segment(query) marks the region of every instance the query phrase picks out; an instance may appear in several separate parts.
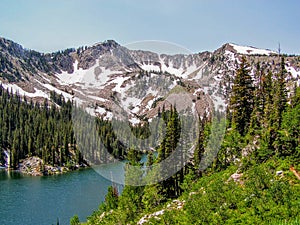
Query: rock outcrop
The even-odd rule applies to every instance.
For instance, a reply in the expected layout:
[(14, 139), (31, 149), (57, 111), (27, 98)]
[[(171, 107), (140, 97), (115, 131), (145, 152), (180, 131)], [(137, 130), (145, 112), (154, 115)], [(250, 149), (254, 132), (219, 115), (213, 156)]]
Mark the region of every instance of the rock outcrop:
[[(50, 175), (61, 174), (69, 171), (70, 170), (68, 167), (62, 166), (58, 166), (44, 165), (44, 164), (43, 160), (38, 157), (34, 156), (32, 157), (27, 158), (23, 160), (22, 160), (19, 166), (18, 170), (22, 173), (34, 176), (46, 176)], [(82, 167), (87, 166), (85, 165), (79, 166), (81, 165), (77, 165), (71, 168), (73, 170)]]

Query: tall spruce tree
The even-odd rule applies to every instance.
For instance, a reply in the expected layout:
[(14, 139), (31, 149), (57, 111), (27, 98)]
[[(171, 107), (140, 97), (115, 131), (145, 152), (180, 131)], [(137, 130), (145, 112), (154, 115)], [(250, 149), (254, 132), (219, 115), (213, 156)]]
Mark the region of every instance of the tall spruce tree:
[(199, 118), (199, 130), (197, 142), (194, 152), (194, 166), (197, 171), (197, 175), (200, 176), (201, 176), (201, 171), (200, 173), (199, 167), (201, 160), (205, 151), (205, 125), (207, 121), (206, 120), (206, 116), (204, 115), (203, 119)]
[(267, 87), (270, 86), (271, 88), (271, 81), (270, 79), (269, 84), (267, 80), (268, 74), (267, 76), (262, 68), (261, 68), (259, 63), (257, 63), (257, 66), (255, 74), (255, 83), (253, 99), (253, 110), (251, 116), (250, 124), (248, 132), (250, 136), (254, 136), (256, 134), (260, 133), (263, 119), (264, 117), (264, 109), (266, 102), (266, 98), (268, 94), (266, 91), (272, 90)]
[(254, 103), (253, 100), (253, 82), (250, 73), (249, 66), (247, 62), (245, 57), (243, 57), (240, 65), (236, 72), (236, 77), (235, 77), (231, 95), (230, 100), (230, 112), (232, 115), (232, 127), (238, 131), (242, 135), (246, 135), (250, 122), (250, 118), (253, 108)]
[(263, 116), (261, 120), (261, 128), (260, 147), (256, 152), (256, 158), (261, 161), (263, 161), (269, 158), (274, 152), (273, 148), (274, 136), (274, 131), (273, 127), (274, 119), (272, 115), (273, 109), (273, 84), (272, 80), (273, 74), (269, 71), (262, 79), (262, 87), (263, 99), (261, 107), (263, 108)]
[(285, 62), (284, 57), (282, 57), (280, 67), (281, 65), (280, 72), (276, 74), (276, 79), (275, 81), (273, 91), (274, 89), (273, 100), (273, 108), (272, 112), (273, 122), (272, 126), (273, 128), (274, 138), (273, 146), (276, 154), (280, 155), (281, 153), (281, 146), (280, 139), (278, 133), (279, 130), (281, 126), (282, 120), (282, 115), (287, 105), (287, 95), (286, 80), (287, 72), (285, 68)]

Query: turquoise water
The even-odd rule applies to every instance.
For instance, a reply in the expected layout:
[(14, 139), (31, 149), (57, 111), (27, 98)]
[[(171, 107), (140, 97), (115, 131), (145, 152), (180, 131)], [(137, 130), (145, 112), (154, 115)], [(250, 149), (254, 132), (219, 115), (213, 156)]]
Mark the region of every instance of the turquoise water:
[[(62, 224), (69, 224), (70, 218), (77, 213), (81, 221), (86, 221), (86, 217), (90, 215), (97, 209), (99, 205), (104, 199), (108, 188), (112, 183), (98, 174), (92, 169), (87, 169), (71, 172), (66, 174), (46, 177), (35, 177), (25, 176), (15, 172), (10, 172), (0, 169), (0, 225), (47, 225), (56, 224), (57, 220)], [(103, 167), (97, 167), (97, 170), (102, 170), (106, 173), (110, 173), (111, 170), (118, 171), (122, 174), (123, 169), (121, 164), (117, 164)], [(118, 186), (120, 190), (123, 187)]]

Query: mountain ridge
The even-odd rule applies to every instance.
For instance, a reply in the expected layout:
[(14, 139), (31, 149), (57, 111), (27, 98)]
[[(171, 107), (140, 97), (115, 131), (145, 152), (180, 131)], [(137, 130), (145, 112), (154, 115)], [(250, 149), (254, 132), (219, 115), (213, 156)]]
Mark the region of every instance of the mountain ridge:
[[(193, 107), (197, 112), (202, 111), (201, 106), (206, 105), (212, 109), (212, 101), (216, 109), (225, 110), (226, 103), (235, 71), (242, 56), (246, 57), (250, 65), (253, 77), (258, 62), (265, 62), (260, 67), (275, 73), (280, 70), (280, 62), (278, 54), (269, 50), (259, 49), (252, 47), (239, 46), (228, 42), (212, 52), (205, 51), (200, 53), (167, 55), (141, 50), (130, 50), (113, 40), (109, 40), (95, 44), (89, 47), (82, 47), (75, 49), (68, 49), (52, 53), (40, 53), (33, 50), (24, 49), (21, 45), (0, 37), (0, 82), (2, 86), (20, 94), (32, 98), (36, 101), (41, 101), (45, 99), (51, 100), (50, 93), (54, 91), (62, 95), (67, 100), (72, 100), (85, 107), (87, 111), (94, 115), (102, 116), (107, 119), (111, 119), (113, 115), (112, 111), (117, 107), (123, 107), (128, 114), (129, 120), (137, 122), (142, 118), (150, 118), (154, 116), (165, 102), (165, 98), (170, 91), (178, 86), (184, 87), (193, 102)], [(286, 56), (286, 68), (289, 73), (288, 79), (299, 84), (300, 68), (300, 61), (298, 56)]]

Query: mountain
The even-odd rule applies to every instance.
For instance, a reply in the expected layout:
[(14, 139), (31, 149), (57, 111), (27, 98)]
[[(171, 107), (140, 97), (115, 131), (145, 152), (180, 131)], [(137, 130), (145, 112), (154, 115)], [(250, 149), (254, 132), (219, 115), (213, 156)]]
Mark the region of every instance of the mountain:
[[(164, 104), (167, 108), (170, 103), (168, 96), (173, 92), (184, 91), (192, 103), (192, 110), (202, 114), (213, 107), (225, 111), (226, 102), (232, 83), (235, 71), (242, 57), (245, 56), (251, 67), (252, 75), (255, 75), (257, 63), (264, 62), (259, 66), (266, 71), (278, 72), (280, 68), (280, 58), (277, 53), (270, 50), (265, 50), (228, 43), (213, 52), (204, 52), (186, 55), (180, 54), (173, 55), (159, 54), (153, 52), (140, 50), (130, 50), (111, 40), (96, 44), (89, 47), (81, 47), (77, 49), (69, 49), (48, 54), (41, 53), (26, 49), (11, 41), (0, 37), (0, 82), (3, 87), (30, 98), (36, 101), (51, 100), (51, 92), (55, 92), (83, 107), (92, 115), (100, 115), (106, 119), (111, 119), (120, 108), (126, 113), (127, 117), (132, 124), (138, 123), (141, 119), (153, 117)], [(289, 73), (288, 79), (292, 85), (292, 81), (296, 81), (299, 86), (300, 74), (300, 56), (286, 56), (286, 68)]]
[[(300, 88), (295, 88), (295, 84), (299, 86), (300, 70), (300, 57), (285, 55), (284, 59), (273, 51), (227, 43), (213, 52), (205, 52), (186, 55), (168, 55), (139, 50), (130, 50), (111, 40), (91, 46), (45, 54), (26, 49), (11, 41), (0, 38), (0, 83), (1, 108), (0, 164), (33, 174), (50, 174), (62, 171), (66, 168), (75, 169), (84, 164), (92, 165), (126, 158), (128, 162), (125, 167), (125, 185), (120, 196), (114, 185), (114, 180), (103, 203), (88, 219), (87, 224), (166, 223), (172, 224), (237, 223), (263, 224), (273, 222), (279, 224), (292, 218), (297, 224), (299, 187), (297, 183), (299, 178), (299, 131)], [(189, 117), (179, 120), (179, 108), (202, 116), (217, 111), (218, 120), (203, 120), (198, 124)], [(101, 116), (104, 120), (87, 117), (79, 110), (79, 120), (73, 119), (74, 108), (70, 101), (64, 102), (62, 97), (82, 106), (89, 114)], [(149, 169), (141, 165), (140, 151), (147, 152)], [(44, 104), (33, 104), (9, 93), (10, 91)], [(227, 110), (227, 103), (230, 114), (226, 121), (219, 117), (224, 114), (218, 112)], [(112, 118), (126, 118), (126, 123), (113, 123)], [(159, 118), (153, 118), (164, 108), (172, 108), (164, 111)], [(78, 224), (79, 218), (74, 216), (70, 224)], [(141, 122), (141, 126), (128, 126), (127, 120), (135, 125)], [(257, 88), (253, 89), (251, 75)], [(5, 92), (1, 86), (10, 90)], [(170, 105), (176, 105), (176, 111)], [(147, 120), (153, 123), (142, 123)], [(108, 179), (113, 177), (111, 172)]]

